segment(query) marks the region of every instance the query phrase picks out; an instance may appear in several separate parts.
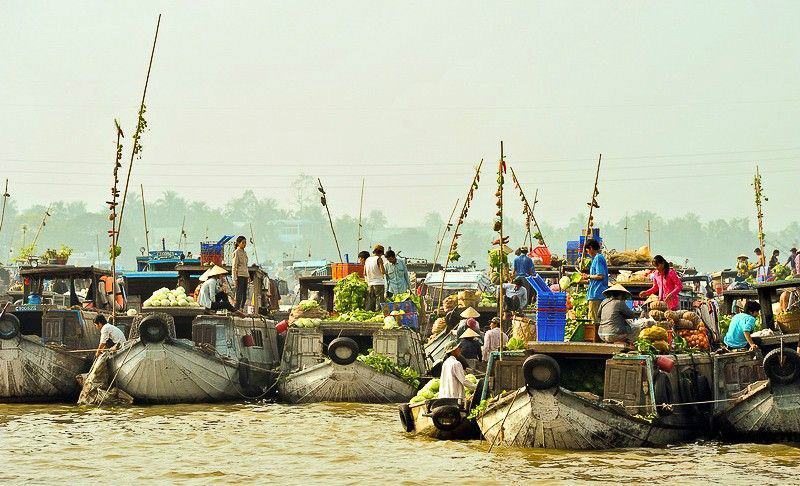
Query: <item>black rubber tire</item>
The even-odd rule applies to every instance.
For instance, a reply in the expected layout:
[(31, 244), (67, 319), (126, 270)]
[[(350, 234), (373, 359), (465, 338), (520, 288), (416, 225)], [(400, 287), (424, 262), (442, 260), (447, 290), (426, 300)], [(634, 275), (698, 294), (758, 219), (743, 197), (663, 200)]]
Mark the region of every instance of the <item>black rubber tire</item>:
[(434, 425), (437, 429), (446, 432), (455, 430), (461, 423), (463, 419), (458, 406), (452, 405), (445, 405), (434, 408), (431, 414), (431, 418)]
[(12, 339), (19, 335), (20, 325), (20, 321), (15, 315), (11, 314), (4, 314), (0, 319), (0, 339)]
[[(340, 337), (333, 340), (328, 346), (328, 356), (331, 360), (333, 362), (340, 365), (348, 365), (356, 361), (359, 351), (359, 346), (353, 339), (346, 337)], [(349, 350), (349, 354), (345, 351)]]
[(415, 426), (412, 412), (408, 404), (403, 404), (399, 406), (399, 412), (401, 423), (405, 432), (412, 432), (415, 430)]
[(248, 358), (242, 357), (239, 361), (237, 368), (238, 368), (238, 377), (240, 386), (244, 389), (249, 388), (251, 382), (252, 370)]
[(169, 336), (168, 325), (160, 316), (152, 315), (142, 319), (139, 326), (139, 336), (142, 341), (152, 343), (158, 343), (163, 341)]
[(691, 381), (688, 378), (681, 376), (678, 377), (679, 399), (679, 403), (688, 403), (695, 402), (696, 398)]
[(673, 410), (663, 405), (670, 405), (674, 403), (674, 396), (671, 384), (668, 375), (662, 372), (659, 372), (654, 375), (654, 384), (653, 382), (655, 403), (658, 414), (662, 416), (666, 416), (672, 414)]
[[(702, 402), (711, 401), (713, 398), (713, 394), (711, 386), (709, 381), (707, 377), (699, 374), (697, 381), (697, 391), (696, 400)], [(707, 404), (703, 404), (704, 406)]]
[[(781, 385), (787, 385), (796, 381), (800, 375), (800, 355), (793, 349), (785, 347), (783, 349), (779, 348), (768, 352), (764, 358), (763, 363), (764, 371), (771, 383)], [(780, 363), (781, 353), (783, 354), (783, 364)]]
[(523, 376), (528, 387), (535, 390), (547, 390), (558, 386), (560, 382), (560, 367), (556, 361), (550, 356), (539, 354), (534, 354), (526, 359), (523, 364)]

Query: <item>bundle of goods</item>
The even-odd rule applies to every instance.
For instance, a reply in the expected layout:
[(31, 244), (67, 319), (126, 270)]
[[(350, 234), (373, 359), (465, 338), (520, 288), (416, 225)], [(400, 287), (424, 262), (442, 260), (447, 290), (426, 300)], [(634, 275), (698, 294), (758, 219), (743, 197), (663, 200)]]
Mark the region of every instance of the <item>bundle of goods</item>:
[(617, 283), (648, 283), (652, 281), (650, 277), (651, 271), (649, 270), (644, 270), (633, 272), (625, 270), (621, 270), (615, 281)]
[(358, 310), (363, 310), (365, 306), (365, 302), (368, 288), (365, 280), (360, 277), (357, 273), (352, 273), (339, 280), (334, 288), (334, 309), (340, 313), (346, 313)]
[(523, 317), (515, 316), (512, 321), (512, 338), (526, 343), (530, 341), (535, 341), (537, 337), (535, 325), (535, 320)]
[(432, 328), (431, 335), (428, 342), (430, 342), (436, 339), (446, 328), (446, 321), (443, 317), (435, 320)]
[(457, 308), (458, 304), (458, 297), (455, 293), (445, 298), (442, 303), (442, 307), (445, 313), (451, 312), (453, 310)]
[(643, 246), (636, 250), (628, 250), (619, 252), (615, 251), (609, 252), (606, 256), (609, 265), (614, 266), (637, 265), (650, 265), (652, 258), (649, 246)]
[[(657, 322), (654, 328), (658, 328), (664, 330), (675, 330), (679, 336), (687, 341), (687, 348), (705, 350), (709, 349), (709, 342), (706, 332), (706, 328), (700, 317), (696, 312), (690, 311), (677, 311), (667, 310), (666, 302), (661, 301), (650, 303), (649, 317)], [(655, 348), (660, 350), (659, 346), (654, 346)], [(676, 350), (680, 348), (676, 344)]]
[(457, 303), (459, 307), (478, 307), (481, 299), (481, 292), (476, 290), (463, 290), (457, 293), (458, 297)]
[(174, 290), (170, 290), (166, 288), (162, 288), (154, 292), (153, 295), (142, 303), (143, 307), (199, 307), (199, 305), (192, 296), (187, 295), (184, 288), (179, 286)]
[(324, 319), (328, 317), (328, 313), (318, 305), (320, 304), (313, 300), (304, 300), (299, 302), (299, 304), (293, 308), (289, 316), (288, 321), (289, 325), (293, 325), (296, 320), (301, 319)]
[(637, 343), (638, 351), (646, 352), (668, 353), (670, 350), (670, 346), (667, 341), (668, 337), (667, 330), (658, 326), (653, 326), (643, 330), (640, 334)]
[(797, 333), (800, 329), (800, 309), (795, 308), (776, 314), (775, 316), (775, 320), (783, 333)]

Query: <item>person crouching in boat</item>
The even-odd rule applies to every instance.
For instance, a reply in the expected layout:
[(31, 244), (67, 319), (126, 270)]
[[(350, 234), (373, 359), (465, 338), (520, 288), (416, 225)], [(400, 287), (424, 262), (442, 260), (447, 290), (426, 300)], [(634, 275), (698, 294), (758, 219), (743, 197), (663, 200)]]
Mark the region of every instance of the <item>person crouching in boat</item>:
[(110, 323), (108, 323), (106, 317), (101, 314), (95, 317), (94, 322), (95, 326), (100, 332), (100, 342), (95, 357), (99, 356), (103, 350), (109, 350), (114, 351), (120, 348), (126, 341), (125, 335), (122, 330)]
[(459, 338), (464, 331), (469, 328), (476, 332), (482, 338), (479, 322), (475, 319), (481, 315), (472, 307), (467, 307), (459, 316), (463, 318), (452, 332), (454, 337)]
[(464, 367), (459, 359), (462, 351), (459, 343), (452, 343), (446, 348), (447, 358), (443, 364), (440, 379), (439, 398), (445, 398), (466, 399), (465, 388), (475, 390), (476, 386), (468, 381), (465, 376)]
[(723, 340), (726, 347), (731, 350), (740, 350), (749, 349), (751, 351), (758, 349), (751, 336), (756, 324), (756, 318), (759, 314), (761, 310), (760, 303), (753, 301), (747, 301), (744, 307), (744, 311), (735, 315), (731, 320), (728, 330)]
[(527, 305), (529, 300), (526, 288), (524, 287), (525, 279), (521, 277), (516, 277), (512, 283), (506, 283), (502, 284), (502, 287), (505, 292), (504, 295), (504, 307), (508, 312), (522, 311)]
[(615, 284), (603, 292), (605, 299), (600, 303), (599, 310), (600, 325), (598, 329), (598, 334), (601, 340), (607, 343), (619, 343), (626, 344), (634, 342), (642, 328), (632, 322), (638, 315), (627, 305), (627, 301), (631, 296), (630, 292), (623, 286), (619, 284)]
[(490, 322), (490, 328), (484, 336), (484, 344), (482, 350), (482, 360), (487, 362), (490, 355), (493, 351), (498, 351), (501, 347), (506, 345), (509, 339), (506, 333), (503, 333), (500, 328), (500, 320), (498, 317), (494, 317)]
[(465, 359), (471, 359), (480, 361), (482, 356), (481, 349), (481, 343), (477, 338), (481, 336), (471, 328), (467, 328), (459, 337), (460, 342), (459, 347), (461, 350), (461, 356)]
[(215, 311), (220, 310), (227, 310), (231, 312), (237, 311), (231, 304), (228, 296), (223, 287), (224, 276), (228, 274), (227, 270), (219, 266), (215, 265), (198, 278), (203, 282), (198, 297), (198, 303), (207, 310)]

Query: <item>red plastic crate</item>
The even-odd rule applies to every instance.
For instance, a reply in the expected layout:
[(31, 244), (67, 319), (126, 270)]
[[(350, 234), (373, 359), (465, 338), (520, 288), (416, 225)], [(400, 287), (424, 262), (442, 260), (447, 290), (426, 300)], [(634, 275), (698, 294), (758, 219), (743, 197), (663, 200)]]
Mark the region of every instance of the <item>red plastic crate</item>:
[(346, 263), (335, 263), (331, 265), (331, 273), (334, 280), (342, 279), (346, 277), (352, 273), (356, 273), (363, 278), (364, 276), (364, 266), (360, 264)]

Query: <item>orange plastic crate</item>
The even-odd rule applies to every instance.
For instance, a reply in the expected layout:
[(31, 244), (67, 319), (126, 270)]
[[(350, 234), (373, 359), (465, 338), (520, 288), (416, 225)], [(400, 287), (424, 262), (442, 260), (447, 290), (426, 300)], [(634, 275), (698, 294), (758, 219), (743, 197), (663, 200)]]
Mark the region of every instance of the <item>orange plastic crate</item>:
[(359, 276), (364, 277), (364, 269), (363, 265), (359, 264), (345, 263), (334, 263), (331, 266), (332, 279), (337, 280), (342, 279), (353, 273), (358, 273)]

